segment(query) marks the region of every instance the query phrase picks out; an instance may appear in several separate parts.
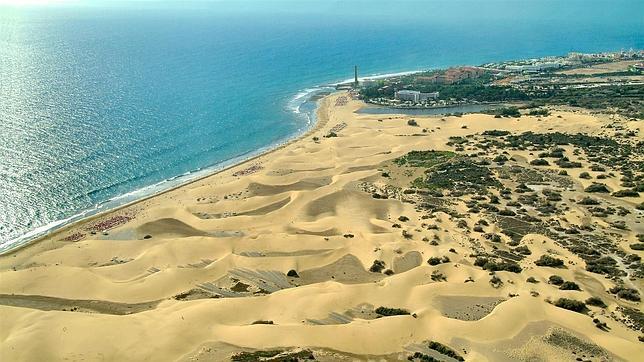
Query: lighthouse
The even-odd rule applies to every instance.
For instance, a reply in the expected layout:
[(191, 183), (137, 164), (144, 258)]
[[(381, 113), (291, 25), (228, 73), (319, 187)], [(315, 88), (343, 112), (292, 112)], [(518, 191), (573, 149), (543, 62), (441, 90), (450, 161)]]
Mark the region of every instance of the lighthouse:
[(357, 88), (359, 84), (358, 77), (358, 67), (356, 64), (354, 67), (354, 87), (356, 87)]

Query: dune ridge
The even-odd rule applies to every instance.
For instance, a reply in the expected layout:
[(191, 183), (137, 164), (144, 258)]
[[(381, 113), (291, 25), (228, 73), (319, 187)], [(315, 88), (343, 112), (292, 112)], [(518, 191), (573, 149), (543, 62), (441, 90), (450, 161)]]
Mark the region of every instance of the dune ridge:
[[(633, 360), (642, 355), (641, 328), (628, 324), (620, 313), (625, 307), (641, 312), (641, 302), (618, 298), (608, 289), (621, 284), (642, 292), (642, 275), (630, 269), (619, 284), (613, 276), (587, 271), (587, 260), (570, 251), (555, 232), (506, 213), (472, 212), (474, 200), (486, 192), (457, 195), (458, 189), (421, 191), (409, 185), (433, 173), (398, 161), (412, 151), (444, 151), (460, 155), (477, 153), (475, 142), (488, 142), (482, 132), (503, 129), (511, 134), (560, 132), (615, 137), (615, 126), (636, 132), (641, 142), (642, 123), (573, 109), (554, 109), (548, 117), (497, 118), (480, 114), (448, 117), (356, 114), (363, 103), (342, 92), (322, 98), (318, 111), (319, 125), (301, 139), (227, 170), (50, 235), (44, 239), (0, 257), (0, 356), (2, 360), (150, 360), (227, 360), (243, 352), (276, 351), (273, 357), (312, 354), (317, 360), (402, 360), (416, 353), (447, 361), (458, 360), (429, 347), (432, 340), (450, 348), (467, 361), (566, 360)], [(596, 217), (578, 202), (593, 181), (578, 177), (591, 164), (567, 144), (565, 153), (585, 164), (561, 176), (554, 164), (539, 169), (529, 165), (537, 150), (506, 150), (506, 165), (491, 164), (493, 179), (507, 187), (525, 183), (532, 193), (555, 188), (568, 209), (552, 216), (563, 228), (592, 227), (594, 231), (580, 230), (581, 237), (609, 236), (616, 249), (642, 257), (643, 252), (628, 249), (642, 232), (642, 212), (635, 208), (644, 197), (620, 198), (607, 193), (589, 195), (617, 208), (625, 208), (624, 229), (616, 228), (613, 217)], [(589, 306), (583, 314), (557, 307), (555, 301), (563, 297), (580, 300), (599, 296), (608, 308)], [(520, 264), (521, 272), (486, 269), (477, 264), (476, 255)], [(128, 220), (109, 229), (86, 232), (88, 224), (105, 222), (126, 214)], [(553, 273), (578, 284), (580, 290), (562, 290), (548, 282)], [(563, 269), (535, 264), (544, 253), (565, 260)], [(505, 153), (495, 145), (475, 157), (488, 160)], [(617, 176), (601, 180), (613, 191), (619, 189), (619, 171)], [(596, 326), (594, 317), (608, 323), (608, 332)], [(395, 315), (386, 315), (378, 307), (398, 310)], [(517, 244), (530, 250), (530, 255), (515, 251)], [(503, 167), (520, 167), (522, 174)], [(418, 126), (407, 123), (413, 117)]]

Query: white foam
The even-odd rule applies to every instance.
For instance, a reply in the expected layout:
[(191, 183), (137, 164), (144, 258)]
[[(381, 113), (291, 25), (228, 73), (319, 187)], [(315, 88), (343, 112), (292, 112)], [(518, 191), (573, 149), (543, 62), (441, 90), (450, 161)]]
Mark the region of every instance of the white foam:
[[(244, 162), (252, 158), (279, 147), (300, 136), (312, 127), (315, 117), (314, 111), (308, 113), (302, 111), (302, 106), (318, 93), (332, 91), (336, 85), (349, 82), (354, 79), (350, 79), (346, 81), (328, 84), (304, 89), (295, 94), (287, 103), (286, 108), (297, 115), (306, 117), (306, 126), (300, 129), (292, 135), (272, 144), (205, 168), (199, 168), (123, 194), (114, 197), (89, 209), (80, 212), (67, 218), (54, 221), (38, 227), (16, 238), (9, 240), (0, 243), (0, 253), (4, 253), (19, 247), (36, 238), (46, 235), (59, 228), (73, 222), (126, 205), (140, 199), (157, 195), (168, 190), (188, 183), (216, 172)], [(377, 79), (412, 74), (421, 71), (407, 71), (403, 72), (371, 75), (358, 79), (360, 80)]]

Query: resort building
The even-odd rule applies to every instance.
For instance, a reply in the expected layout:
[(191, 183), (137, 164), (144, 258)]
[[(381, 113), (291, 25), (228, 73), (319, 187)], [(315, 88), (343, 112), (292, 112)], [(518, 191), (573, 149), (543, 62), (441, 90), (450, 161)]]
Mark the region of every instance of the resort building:
[(551, 69), (555, 69), (560, 68), (563, 64), (556, 62), (549, 62), (547, 63), (539, 63), (520, 65), (509, 65), (504, 69), (517, 72), (536, 72)]
[(418, 91), (408, 90), (403, 90), (395, 92), (395, 99), (403, 101), (408, 101), (416, 103), (424, 102), (431, 99), (432, 100), (438, 99), (439, 95), (439, 92), (423, 93)]
[(395, 98), (402, 101), (410, 101), (416, 103), (420, 102), (420, 96), (421, 92), (417, 91), (407, 90), (401, 90), (396, 92), (395, 93)]
[(477, 67), (459, 67), (455, 68), (451, 68), (443, 72), (435, 74), (430, 76), (417, 78), (422, 81), (440, 84), (451, 84), (456, 83), (465, 79), (472, 78), (476, 78), (481, 76), (486, 73), (486, 69)]

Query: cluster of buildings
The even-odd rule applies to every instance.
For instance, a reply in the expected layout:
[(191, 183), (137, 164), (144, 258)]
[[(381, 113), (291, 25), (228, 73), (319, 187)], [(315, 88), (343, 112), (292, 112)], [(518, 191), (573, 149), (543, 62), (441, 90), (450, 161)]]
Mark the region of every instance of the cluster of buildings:
[(401, 90), (394, 93), (395, 99), (402, 101), (406, 101), (414, 103), (419, 103), (426, 102), (429, 100), (436, 100), (439, 96), (439, 92), (435, 92), (425, 93), (419, 91), (407, 90)]
[(632, 49), (627, 51), (611, 52), (591, 53), (587, 53), (571, 52), (567, 55), (566, 59), (573, 61), (598, 61), (605, 60), (605, 61), (634, 59), (643, 58), (644, 56), (644, 50), (637, 51)]
[(420, 81), (439, 84), (452, 84), (466, 79), (479, 77), (486, 73), (486, 69), (477, 67), (458, 67), (456, 68), (451, 68), (443, 72), (438, 73), (430, 76), (424, 76), (416, 78)]
[(505, 71), (506, 70), (513, 72), (519, 72), (534, 73), (553, 69), (557, 69), (562, 67), (566, 64), (559, 62), (537, 62), (531, 64), (513, 65), (509, 65), (505, 67)]

